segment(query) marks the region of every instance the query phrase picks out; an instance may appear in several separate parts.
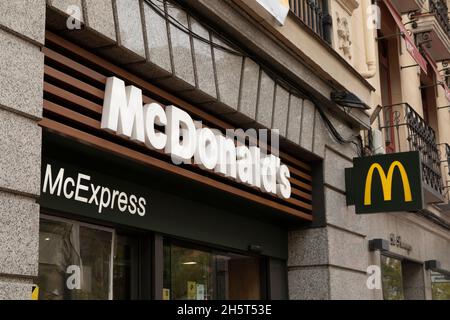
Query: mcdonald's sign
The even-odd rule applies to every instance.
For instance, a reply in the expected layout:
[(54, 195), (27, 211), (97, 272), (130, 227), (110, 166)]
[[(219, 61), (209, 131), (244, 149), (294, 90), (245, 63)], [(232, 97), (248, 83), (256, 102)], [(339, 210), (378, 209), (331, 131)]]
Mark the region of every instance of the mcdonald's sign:
[(423, 208), (423, 198), (421, 170), (421, 162), (419, 152), (407, 152), (403, 153), (398, 153), (357, 158), (353, 159), (353, 168), (348, 168), (345, 170), (346, 180), (347, 205), (355, 205), (356, 213), (360, 214), (389, 212), (412, 211), (416, 211)]

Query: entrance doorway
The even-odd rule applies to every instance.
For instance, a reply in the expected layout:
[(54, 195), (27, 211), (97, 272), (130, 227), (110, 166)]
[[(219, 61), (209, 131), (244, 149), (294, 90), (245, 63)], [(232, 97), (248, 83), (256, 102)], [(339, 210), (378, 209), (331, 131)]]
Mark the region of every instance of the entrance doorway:
[(164, 245), (164, 281), (163, 298), (169, 300), (210, 300), (214, 299), (227, 300), (255, 300), (262, 299), (262, 274), (262, 262), (260, 258), (232, 253), (223, 252), (201, 248), (193, 247), (166, 242)]

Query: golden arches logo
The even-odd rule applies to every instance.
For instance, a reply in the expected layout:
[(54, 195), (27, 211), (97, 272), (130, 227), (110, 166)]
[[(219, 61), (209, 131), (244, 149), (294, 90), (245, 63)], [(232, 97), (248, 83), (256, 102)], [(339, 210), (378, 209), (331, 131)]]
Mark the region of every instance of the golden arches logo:
[(382, 183), (382, 187), (384, 199), (384, 201), (392, 201), (392, 185), (393, 175), (396, 168), (400, 171), (404, 192), (404, 196), (405, 202), (412, 202), (412, 195), (409, 181), (408, 176), (404, 167), (399, 161), (394, 161), (390, 166), (387, 176), (380, 163), (374, 163), (370, 168), (367, 175), (366, 179), (364, 201), (364, 205), (369, 206), (372, 204), (372, 187), (373, 175), (376, 169), (379, 174)]

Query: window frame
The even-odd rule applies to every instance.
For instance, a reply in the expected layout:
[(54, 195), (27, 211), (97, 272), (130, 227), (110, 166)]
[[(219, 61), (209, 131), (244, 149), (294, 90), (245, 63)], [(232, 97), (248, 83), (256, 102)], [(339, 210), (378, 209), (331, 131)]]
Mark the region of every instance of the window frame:
[(116, 231), (114, 228), (106, 227), (77, 220), (44, 214), (41, 213), (39, 219), (39, 226), (42, 219), (59, 222), (70, 223), (79, 227), (84, 227), (89, 228), (95, 230), (110, 232), (112, 234), (112, 238), (110, 258), (109, 283), (108, 287), (109, 285), (108, 300), (113, 300), (113, 280), (114, 272), (113, 274), (114, 260), (115, 245), (116, 235)]
[(380, 254), (380, 262), (381, 280), (383, 300), (387, 301), (392, 299), (386, 299), (385, 294), (384, 281), (383, 262), (383, 258), (393, 259), (397, 260), (400, 264), (400, 271), (401, 283), (402, 289), (401, 287), (402, 293), (402, 299), (399, 300), (405, 300), (404, 286), (403, 271), (403, 258), (395, 255), (392, 255), (384, 253)]
[[(258, 259), (259, 269), (259, 288), (260, 300), (266, 300), (270, 298), (269, 287), (269, 274), (270, 276), (269, 267), (269, 257), (259, 254), (255, 252), (235, 250), (219, 246), (210, 245), (188, 240), (176, 238), (169, 235), (160, 235), (162, 239), (161, 244), (161, 250), (163, 253), (165, 244), (173, 245), (190, 250), (194, 250), (203, 251), (213, 255), (220, 255), (233, 254), (250, 257)], [(164, 279), (164, 254), (162, 254), (162, 262), (163, 266), (161, 276), (161, 283)], [(215, 285), (217, 285), (216, 274), (213, 275)], [(213, 300), (217, 300), (216, 294), (215, 292)], [(161, 284), (161, 293), (162, 295), (163, 282)]]

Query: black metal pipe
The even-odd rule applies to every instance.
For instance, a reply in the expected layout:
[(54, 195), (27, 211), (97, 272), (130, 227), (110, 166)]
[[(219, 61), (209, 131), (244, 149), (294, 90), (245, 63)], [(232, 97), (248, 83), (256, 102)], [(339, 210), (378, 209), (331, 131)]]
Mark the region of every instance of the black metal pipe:
[(332, 16), (330, 15), (329, 8), (328, 0), (322, 0), (323, 4), (323, 38), (327, 43), (331, 45), (332, 43), (332, 24), (333, 26)]

